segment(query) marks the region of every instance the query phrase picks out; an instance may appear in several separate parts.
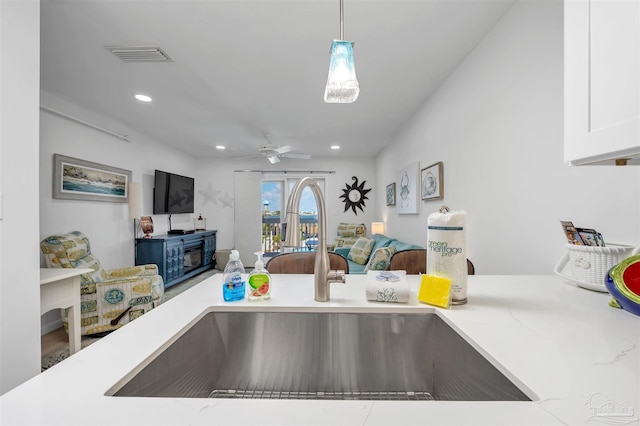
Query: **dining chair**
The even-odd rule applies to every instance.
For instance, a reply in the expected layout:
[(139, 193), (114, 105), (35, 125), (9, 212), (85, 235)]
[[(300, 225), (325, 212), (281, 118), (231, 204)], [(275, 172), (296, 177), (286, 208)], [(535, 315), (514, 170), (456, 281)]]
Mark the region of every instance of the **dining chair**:
[[(405, 250), (399, 251), (393, 254), (390, 261), (390, 270), (405, 270), (407, 274), (426, 274), (426, 269), (427, 249), (411, 249), (409, 250)], [(475, 267), (471, 261), (467, 258), (467, 267), (468, 275), (475, 275)]]
[[(314, 274), (316, 252), (293, 252), (291, 253), (282, 253), (270, 258), (266, 265), (268, 272), (274, 274)], [(349, 266), (346, 258), (340, 254), (329, 252), (330, 270), (343, 270), (347, 275), (349, 272)]]

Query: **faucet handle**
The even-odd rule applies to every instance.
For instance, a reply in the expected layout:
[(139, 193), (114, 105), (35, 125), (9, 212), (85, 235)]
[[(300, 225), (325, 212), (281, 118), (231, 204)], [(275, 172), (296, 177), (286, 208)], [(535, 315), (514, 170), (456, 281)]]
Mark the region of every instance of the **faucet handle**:
[(343, 283), (343, 285), (346, 281), (346, 277), (345, 272), (344, 270), (330, 270), (328, 275), (327, 280), (330, 283)]

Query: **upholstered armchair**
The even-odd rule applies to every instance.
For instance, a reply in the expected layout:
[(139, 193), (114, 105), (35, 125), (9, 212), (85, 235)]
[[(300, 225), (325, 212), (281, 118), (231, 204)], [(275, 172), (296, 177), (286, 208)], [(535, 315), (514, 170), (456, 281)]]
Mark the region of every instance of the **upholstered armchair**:
[[(40, 245), (47, 267), (52, 268), (91, 268), (93, 272), (81, 275), (81, 335), (90, 335), (114, 330), (135, 319), (162, 303), (164, 299), (164, 284), (156, 265), (144, 265), (107, 270), (102, 267), (99, 261), (91, 252), (90, 242), (85, 235), (75, 230), (67, 234), (50, 236), (44, 239)], [(68, 330), (67, 309), (61, 309), (63, 326)]]
[(345, 223), (340, 223), (337, 230), (337, 235), (334, 243), (328, 245), (328, 250), (333, 251), (338, 248), (348, 248), (353, 246), (360, 237), (366, 237), (367, 228), (365, 224)]

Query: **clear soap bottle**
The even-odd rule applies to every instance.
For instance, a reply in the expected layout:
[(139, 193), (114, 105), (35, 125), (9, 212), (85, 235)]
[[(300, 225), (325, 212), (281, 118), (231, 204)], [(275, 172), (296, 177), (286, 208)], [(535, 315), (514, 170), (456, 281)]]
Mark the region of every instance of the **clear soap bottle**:
[(256, 261), (254, 270), (249, 274), (247, 290), (248, 294), (248, 300), (253, 301), (270, 300), (271, 278), (269, 272), (265, 269), (262, 257), (264, 252), (255, 252), (259, 259)]
[(244, 267), (239, 258), (239, 252), (236, 250), (231, 250), (229, 259), (223, 273), (223, 297), (225, 301), (236, 301), (244, 299), (245, 295), (245, 280), (246, 275)]

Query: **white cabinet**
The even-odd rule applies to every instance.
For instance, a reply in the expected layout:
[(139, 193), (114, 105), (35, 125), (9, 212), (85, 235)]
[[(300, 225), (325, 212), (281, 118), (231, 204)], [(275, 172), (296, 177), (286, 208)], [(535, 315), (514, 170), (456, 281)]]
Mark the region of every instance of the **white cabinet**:
[(640, 164), (640, 0), (564, 0), (564, 67), (565, 101), (564, 118), (565, 126), (564, 159), (571, 164), (614, 164), (615, 160), (628, 159), (628, 164)]

